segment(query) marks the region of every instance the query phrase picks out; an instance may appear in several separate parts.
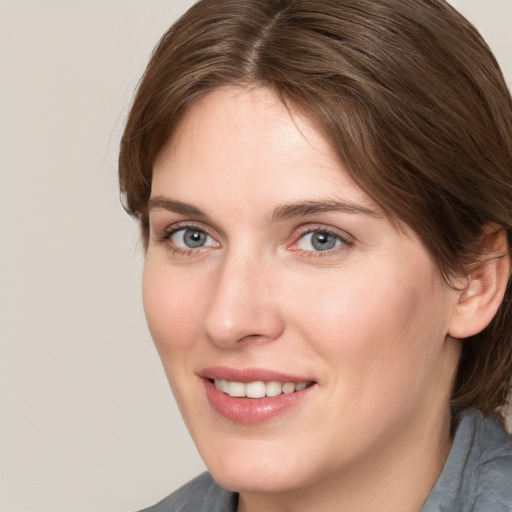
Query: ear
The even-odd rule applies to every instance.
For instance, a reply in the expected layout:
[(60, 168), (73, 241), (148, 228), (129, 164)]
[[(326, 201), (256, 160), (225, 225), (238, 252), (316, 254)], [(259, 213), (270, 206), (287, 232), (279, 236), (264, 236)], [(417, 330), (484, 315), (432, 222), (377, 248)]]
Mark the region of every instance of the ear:
[(455, 307), (454, 313), (449, 322), (448, 334), (454, 338), (462, 339), (479, 333), (491, 322), (503, 299), (510, 274), (511, 264), (507, 246), (506, 230), (494, 227), (485, 230), (483, 249), (485, 256), (485, 260), (466, 276), (465, 285), (460, 293), (458, 302)]

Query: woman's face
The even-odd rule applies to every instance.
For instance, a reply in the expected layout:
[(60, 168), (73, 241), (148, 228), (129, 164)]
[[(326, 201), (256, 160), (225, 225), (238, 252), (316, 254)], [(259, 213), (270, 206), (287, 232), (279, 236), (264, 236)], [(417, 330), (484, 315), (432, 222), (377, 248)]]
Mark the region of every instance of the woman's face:
[(447, 333), (458, 295), (443, 282), (419, 237), (409, 228), (398, 229), (350, 178), (324, 138), (300, 114), (291, 115), (273, 93), (265, 89), (225, 88), (207, 95), (188, 110), (169, 145), (161, 152), (154, 167), (150, 209), (151, 232), (144, 270), (143, 291), (147, 320), (177, 402), (202, 457), (219, 483), (232, 490), (257, 492), (291, 490), (357, 469), (362, 471), (379, 460), (392, 460), (405, 449), (416, 450), (446, 418), (451, 384), (459, 349)]

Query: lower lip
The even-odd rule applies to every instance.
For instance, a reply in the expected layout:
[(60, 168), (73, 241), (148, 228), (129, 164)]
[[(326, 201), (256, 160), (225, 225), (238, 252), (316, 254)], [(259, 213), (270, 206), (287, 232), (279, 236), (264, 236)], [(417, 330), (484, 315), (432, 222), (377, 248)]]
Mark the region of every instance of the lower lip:
[(215, 411), (227, 419), (238, 423), (251, 424), (259, 424), (270, 420), (285, 413), (298, 404), (311, 392), (315, 385), (309, 387), (289, 394), (282, 394), (275, 397), (265, 397), (257, 399), (232, 397), (227, 394), (216, 389), (214, 385), (210, 380), (204, 379), (207, 398)]

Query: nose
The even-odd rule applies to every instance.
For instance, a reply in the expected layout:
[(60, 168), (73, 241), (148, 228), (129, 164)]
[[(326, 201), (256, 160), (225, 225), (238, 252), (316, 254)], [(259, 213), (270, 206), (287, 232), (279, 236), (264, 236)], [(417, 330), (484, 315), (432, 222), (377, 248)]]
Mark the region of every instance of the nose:
[(276, 290), (277, 284), (271, 265), (267, 265), (255, 258), (250, 259), (243, 255), (226, 258), (221, 267), (216, 269), (216, 277), (213, 281), (210, 298), (204, 320), (204, 327), (206, 335), (213, 344), (225, 349), (236, 348), (249, 341), (262, 343), (276, 340), (281, 334), (284, 328), (284, 323), (279, 310)]

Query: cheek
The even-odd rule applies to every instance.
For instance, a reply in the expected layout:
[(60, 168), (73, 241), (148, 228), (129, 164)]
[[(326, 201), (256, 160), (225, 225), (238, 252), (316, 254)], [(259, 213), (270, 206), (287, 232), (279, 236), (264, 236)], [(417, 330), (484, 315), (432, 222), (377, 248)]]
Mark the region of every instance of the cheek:
[(305, 301), (301, 301), (300, 309), (293, 313), (300, 322), (299, 327), (305, 337), (314, 343), (317, 352), (322, 358), (342, 367), (342, 371), (352, 374), (355, 380), (360, 380), (367, 374), (371, 374), (373, 380), (380, 377), (393, 378), (421, 367), (425, 357), (432, 357), (441, 347), (441, 343), (444, 338), (444, 310), (438, 288), (429, 272), (421, 279), (412, 275), (393, 274), (390, 269), (384, 273), (359, 272), (341, 276), (335, 281), (318, 282), (310, 290)]
[(443, 340), (443, 309), (434, 305), (427, 299), (429, 284), (424, 282), (418, 287), (412, 278), (407, 285), (393, 286), (393, 282), (377, 276), (356, 278), (341, 280), (335, 285), (319, 288), (309, 296), (309, 306), (295, 313), (300, 320), (301, 336), (309, 341), (318, 360), (327, 364), (325, 387), (331, 391), (333, 399), (329, 403), (337, 402), (342, 405), (337, 412), (332, 412), (329, 405), (322, 414), (335, 414), (335, 424), (344, 425), (358, 438), (364, 433), (371, 437), (376, 417), (380, 418), (383, 425), (395, 425), (425, 403), (428, 390), (435, 388), (438, 377)]
[[(186, 354), (195, 338), (197, 340), (197, 330), (200, 326), (199, 321), (200, 311), (197, 290), (193, 284), (193, 280), (175, 276), (165, 265), (158, 265), (147, 259), (144, 267), (143, 282), (143, 304), (149, 330), (164, 364)], [(172, 358), (164, 357), (172, 354)]]
[(199, 394), (190, 379), (194, 366), (194, 358), (199, 345), (201, 312), (199, 310), (197, 297), (198, 293), (191, 279), (173, 273), (165, 263), (159, 265), (147, 258), (144, 268), (142, 293), (145, 313), (149, 329), (156, 348), (160, 357), (167, 379), (182, 415), (190, 430), (194, 423), (195, 413), (202, 410), (201, 403), (195, 403)]

